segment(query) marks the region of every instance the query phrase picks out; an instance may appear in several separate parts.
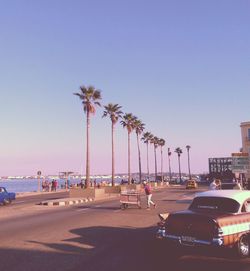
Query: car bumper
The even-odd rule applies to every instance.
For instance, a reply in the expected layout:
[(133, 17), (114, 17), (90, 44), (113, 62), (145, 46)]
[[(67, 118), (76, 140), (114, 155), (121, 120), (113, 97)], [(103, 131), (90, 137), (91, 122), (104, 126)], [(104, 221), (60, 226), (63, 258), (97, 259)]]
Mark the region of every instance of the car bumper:
[(166, 240), (171, 243), (185, 247), (187, 246), (190, 247), (204, 246), (205, 247), (223, 247), (223, 238), (221, 237), (216, 237), (211, 240), (205, 240), (189, 237), (189, 240), (187, 237), (183, 236), (174, 235), (168, 234), (163, 230), (159, 229), (157, 232), (156, 237), (158, 239), (162, 239)]

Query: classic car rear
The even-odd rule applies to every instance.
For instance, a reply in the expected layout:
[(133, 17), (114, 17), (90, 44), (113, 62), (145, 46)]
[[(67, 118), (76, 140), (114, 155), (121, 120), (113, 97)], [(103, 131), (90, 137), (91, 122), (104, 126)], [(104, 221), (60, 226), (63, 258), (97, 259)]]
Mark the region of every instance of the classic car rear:
[(161, 239), (167, 240), (169, 245), (171, 245), (178, 250), (187, 247), (191, 250), (197, 248), (203, 247), (211, 249), (221, 248), (232, 248), (240, 258), (249, 256), (250, 246), (249, 247), (250, 219), (250, 213), (246, 206), (249, 201), (250, 205), (250, 192), (246, 191), (229, 190), (223, 191), (211, 191), (200, 193), (194, 198), (188, 210), (171, 213), (159, 223), (159, 228), (156, 236)]

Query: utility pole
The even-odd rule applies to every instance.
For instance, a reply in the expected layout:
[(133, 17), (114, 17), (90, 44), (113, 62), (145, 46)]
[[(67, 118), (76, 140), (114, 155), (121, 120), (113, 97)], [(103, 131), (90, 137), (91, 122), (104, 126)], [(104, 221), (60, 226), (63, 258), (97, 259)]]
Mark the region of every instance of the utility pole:
[(40, 169), (37, 173), (38, 185), (38, 190), (36, 191), (40, 192), (40, 181), (41, 173)]

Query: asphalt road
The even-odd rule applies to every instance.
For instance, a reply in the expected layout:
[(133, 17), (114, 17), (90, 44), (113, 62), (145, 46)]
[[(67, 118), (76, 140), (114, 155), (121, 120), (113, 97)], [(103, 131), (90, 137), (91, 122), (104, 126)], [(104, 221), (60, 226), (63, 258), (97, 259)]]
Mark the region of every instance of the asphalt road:
[(100, 201), (73, 206), (61, 207), (38, 206), (31, 202), (24, 204), (15, 205), (1, 208), (0, 229), (0, 271), (19, 271), (45, 271), (84, 270), (88, 271), (139, 270), (163, 270), (194, 271), (219, 270), (236, 271), (250, 270), (250, 259), (238, 260), (196, 255), (182, 257), (177, 261), (170, 262), (166, 256), (168, 252), (164, 247), (159, 247), (154, 237), (158, 213), (184, 209), (188, 206), (191, 197), (194, 192), (179, 188), (170, 188), (154, 192), (153, 199), (157, 204), (157, 209), (146, 210), (145, 197), (142, 197), (142, 209), (132, 206), (125, 211), (121, 210), (118, 198), (112, 200)]

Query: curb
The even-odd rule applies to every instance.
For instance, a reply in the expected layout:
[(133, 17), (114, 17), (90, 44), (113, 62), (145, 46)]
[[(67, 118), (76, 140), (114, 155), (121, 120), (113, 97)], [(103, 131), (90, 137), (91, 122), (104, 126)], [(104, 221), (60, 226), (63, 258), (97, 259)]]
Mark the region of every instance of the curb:
[(54, 201), (48, 200), (50, 201), (44, 201), (39, 203), (39, 205), (50, 206), (67, 206), (77, 204), (91, 202), (95, 200), (92, 198), (83, 198), (85, 199), (80, 199), (72, 200), (68, 199), (63, 201), (63, 200)]

